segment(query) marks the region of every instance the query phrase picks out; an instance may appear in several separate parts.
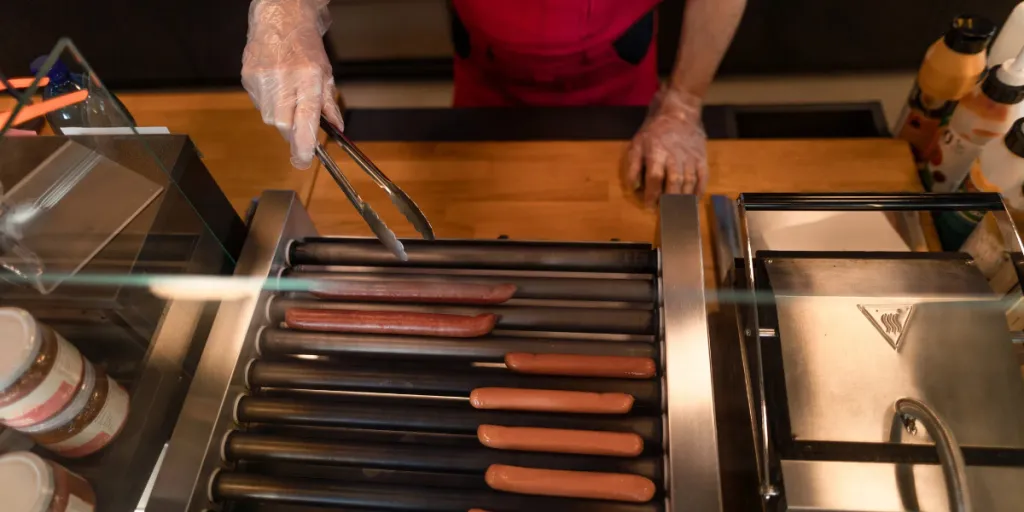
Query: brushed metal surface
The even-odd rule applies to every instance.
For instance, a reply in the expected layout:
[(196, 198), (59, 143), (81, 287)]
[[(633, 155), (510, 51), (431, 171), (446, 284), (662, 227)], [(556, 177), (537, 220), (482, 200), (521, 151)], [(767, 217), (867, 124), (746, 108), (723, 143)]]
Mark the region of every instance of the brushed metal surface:
[[(979, 271), (962, 259), (820, 259), (771, 257), (765, 263), (775, 295), (790, 420), (793, 436), (798, 440), (866, 442), (887, 442), (896, 400), (906, 396), (923, 400), (944, 418), (963, 446), (1024, 448), (1024, 381), (1017, 366), (1003, 312)], [(913, 306), (897, 351), (857, 306), (868, 305)], [(929, 442), (926, 436), (915, 436), (906, 442)]]
[[(941, 511), (950, 510), (941, 467), (933, 464), (903, 465), (862, 462), (800, 461), (782, 460), (781, 468), (786, 487), (787, 511), (836, 511), (881, 512), (908, 511)], [(1011, 467), (968, 466), (966, 472), (971, 491), (971, 500), (974, 510), (989, 512), (1004, 512), (1019, 511), (1024, 500), (1024, 468)]]
[(722, 509), (721, 482), (712, 375), (709, 331), (704, 283), (700, 227), (700, 203), (693, 195), (667, 195), (662, 197), (660, 209), (660, 276), (663, 302), (662, 321), (664, 332), (667, 402), (668, 480), (669, 508), (671, 512), (694, 511), (708, 512)]
[[(233, 404), (245, 391), (245, 367), (254, 355), (259, 330), (267, 321), (263, 312), (272, 292), (259, 288), (246, 298), (222, 302), (212, 326), (208, 340), (169, 443), (166, 456), (146, 508), (146, 512), (197, 512), (213, 508), (208, 491), (211, 476), (223, 466), (220, 446), (227, 432), (235, 426)], [(313, 225), (293, 191), (268, 191), (263, 193), (235, 271), (236, 276), (271, 278), (278, 275), (285, 264), (288, 245), (291, 239), (317, 235)]]

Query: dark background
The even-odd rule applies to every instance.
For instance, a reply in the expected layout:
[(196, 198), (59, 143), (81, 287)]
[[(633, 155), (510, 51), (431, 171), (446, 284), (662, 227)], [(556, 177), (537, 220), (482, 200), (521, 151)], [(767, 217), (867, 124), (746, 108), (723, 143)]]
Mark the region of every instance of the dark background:
[[(116, 0), (52, 0), (48, 2), (6, 0), (0, 20), (0, 69), (6, 76), (28, 76), (28, 62), (50, 50), (60, 36), (70, 36), (108, 86), (115, 89), (238, 86), (241, 55), (245, 42), (248, 0), (190, 0), (162, 1)], [(956, 14), (967, 12), (987, 16), (997, 23), (1004, 21), (1017, 0), (750, 0), (735, 40), (722, 65), (721, 74), (734, 75), (909, 70), (916, 68), (927, 46), (940, 36)], [(334, 64), (342, 79), (419, 78), (447, 78), (451, 69), (445, 59)], [(659, 15), (659, 60), (663, 72), (669, 70), (673, 61), (685, 0), (665, 0)]]

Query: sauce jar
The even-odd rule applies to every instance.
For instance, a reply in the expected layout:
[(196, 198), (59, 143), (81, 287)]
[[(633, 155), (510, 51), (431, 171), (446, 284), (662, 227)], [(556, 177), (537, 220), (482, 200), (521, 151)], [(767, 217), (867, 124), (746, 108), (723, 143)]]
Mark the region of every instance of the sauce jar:
[(10, 512), (96, 512), (96, 497), (90, 484), (83, 478), (60, 465), (43, 459), (31, 452), (14, 452), (0, 456), (0, 495), (4, 501), (3, 510)]
[(127, 392), (118, 384), (101, 370), (89, 365), (83, 384), (69, 407), (49, 421), (34, 427), (20, 429), (30, 435), (38, 444), (64, 457), (75, 458), (89, 455), (109, 445), (125, 426), (129, 409), (129, 398)]
[(82, 381), (85, 366), (89, 364), (75, 347), (47, 326), (36, 321), (27, 311), (18, 308), (0, 307), (0, 402), (0, 422), (12, 428), (21, 428), (38, 424), (52, 417), (69, 405)]

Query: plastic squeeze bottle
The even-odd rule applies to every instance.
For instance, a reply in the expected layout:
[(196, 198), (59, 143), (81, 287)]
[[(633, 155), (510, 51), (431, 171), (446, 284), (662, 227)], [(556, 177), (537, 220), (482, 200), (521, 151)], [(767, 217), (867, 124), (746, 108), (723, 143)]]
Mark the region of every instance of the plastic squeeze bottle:
[(986, 47), (995, 31), (995, 25), (985, 18), (963, 15), (954, 19), (950, 30), (927, 50), (914, 86), (911, 91), (906, 104), (894, 128), (894, 133), (911, 144), (917, 163), (923, 164), (927, 149), (933, 144), (942, 121), (949, 116), (959, 99), (970, 92), (986, 69)]
[(990, 68), (1002, 63), (1009, 59), (1014, 57), (1024, 44), (1024, 1), (1016, 6), (1003, 24), (989, 50), (988, 65)]
[(991, 70), (985, 80), (959, 101), (948, 125), (942, 129), (935, 143), (928, 151), (925, 178), (925, 189), (937, 192), (951, 192), (957, 188), (969, 172), (972, 164), (987, 144), (1006, 134), (1014, 121), (1024, 116), (1024, 49), (1020, 54)]
[[(957, 190), (961, 192), (996, 192), (1002, 194), (1007, 205), (1014, 210), (1024, 210), (1024, 131), (1024, 118), (1015, 121), (1001, 142), (995, 142), (984, 147), (981, 153), (978, 165), (974, 165)], [(959, 250), (967, 238), (983, 218), (985, 211), (944, 211), (936, 215), (936, 224), (943, 249), (949, 251)]]

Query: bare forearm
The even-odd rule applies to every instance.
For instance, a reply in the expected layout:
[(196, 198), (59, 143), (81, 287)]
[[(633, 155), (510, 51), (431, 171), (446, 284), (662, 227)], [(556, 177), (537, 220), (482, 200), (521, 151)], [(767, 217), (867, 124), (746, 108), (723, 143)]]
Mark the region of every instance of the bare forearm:
[(678, 54), (669, 87), (679, 92), (703, 98), (734, 35), (746, 5), (746, 0), (688, 0), (686, 4)]

